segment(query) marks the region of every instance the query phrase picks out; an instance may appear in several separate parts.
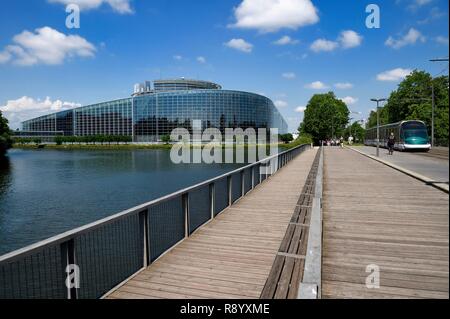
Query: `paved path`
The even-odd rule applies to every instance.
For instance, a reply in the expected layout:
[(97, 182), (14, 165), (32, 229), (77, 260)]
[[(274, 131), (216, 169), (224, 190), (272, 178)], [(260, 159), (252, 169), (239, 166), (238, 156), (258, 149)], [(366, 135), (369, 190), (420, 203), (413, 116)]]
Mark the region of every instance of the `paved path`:
[(110, 299), (159, 298), (187, 299), (206, 298), (259, 298), (268, 277), (281, 243), (284, 237), (315, 157), (317, 150), (308, 150), (289, 163), (268, 181), (262, 184), (249, 194), (193, 235), (110, 295)]
[[(391, 168), (348, 149), (326, 148), (325, 152), (324, 193), (324, 229), (322, 294), (324, 298), (449, 298), (449, 195)], [(366, 287), (367, 265), (377, 265), (380, 270), (380, 289), (370, 289)]]
[[(449, 163), (448, 159), (436, 158), (418, 153), (399, 152), (395, 152), (393, 156), (389, 156), (387, 149), (380, 148), (380, 158), (402, 167), (430, 178), (438, 182), (449, 182)], [(364, 147), (354, 147), (354, 148), (374, 156), (376, 155), (376, 148), (374, 147), (362, 146)]]

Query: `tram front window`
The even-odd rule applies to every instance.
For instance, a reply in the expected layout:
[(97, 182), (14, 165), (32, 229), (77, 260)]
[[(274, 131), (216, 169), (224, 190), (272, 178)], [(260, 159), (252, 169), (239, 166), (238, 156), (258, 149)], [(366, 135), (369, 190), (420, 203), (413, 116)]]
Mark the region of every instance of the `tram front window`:
[(404, 130), (404, 137), (407, 138), (415, 138), (413, 137), (419, 138), (428, 139), (428, 135), (427, 130), (423, 129), (419, 129), (421, 130)]

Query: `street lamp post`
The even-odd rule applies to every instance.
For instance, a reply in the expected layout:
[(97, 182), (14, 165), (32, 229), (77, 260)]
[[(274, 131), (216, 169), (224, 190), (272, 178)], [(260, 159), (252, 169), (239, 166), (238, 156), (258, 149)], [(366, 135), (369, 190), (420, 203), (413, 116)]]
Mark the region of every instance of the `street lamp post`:
[(379, 157), (380, 141), (380, 115), (379, 108), (380, 110), (379, 103), (387, 100), (384, 98), (380, 99), (372, 99), (370, 100), (377, 103), (377, 147), (376, 156)]
[(432, 83), (432, 118), (431, 141), (431, 146), (434, 147), (435, 145), (435, 96), (434, 83)]

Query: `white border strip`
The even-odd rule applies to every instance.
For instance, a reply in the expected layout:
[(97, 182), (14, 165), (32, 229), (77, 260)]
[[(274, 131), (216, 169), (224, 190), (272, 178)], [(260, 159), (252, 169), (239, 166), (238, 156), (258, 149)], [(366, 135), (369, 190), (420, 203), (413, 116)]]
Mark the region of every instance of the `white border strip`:
[(299, 286), (298, 299), (321, 299), (321, 283), (322, 279), (321, 275), (322, 257), (322, 231), (323, 227), (322, 210), (323, 181), (324, 149), (322, 146), (319, 151), (320, 153), (320, 158), (318, 170), (316, 178), (315, 195), (313, 202), (308, 240), (307, 253), (306, 255), (303, 279)]

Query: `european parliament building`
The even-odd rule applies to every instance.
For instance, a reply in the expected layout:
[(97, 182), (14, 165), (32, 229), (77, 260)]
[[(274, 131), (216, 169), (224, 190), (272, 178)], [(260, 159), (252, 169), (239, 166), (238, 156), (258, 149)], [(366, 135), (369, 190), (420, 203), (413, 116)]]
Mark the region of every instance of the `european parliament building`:
[(112, 101), (91, 105), (40, 117), (23, 122), (22, 129), (27, 132), (53, 132), (70, 136), (111, 135), (123, 135), (132, 136), (134, 142), (159, 142), (162, 136), (169, 135), (176, 128), (185, 128), (192, 132), (192, 124), (194, 120), (202, 120), (203, 129), (212, 128), (220, 129), (224, 135), (226, 128), (255, 128), (278, 128), (280, 134), (286, 133), (288, 128), (286, 122), (271, 100), (263, 96), (247, 92), (223, 90), (221, 86), (211, 82), (182, 79), (172, 80), (159, 80), (135, 85), (134, 94), (129, 98)]

